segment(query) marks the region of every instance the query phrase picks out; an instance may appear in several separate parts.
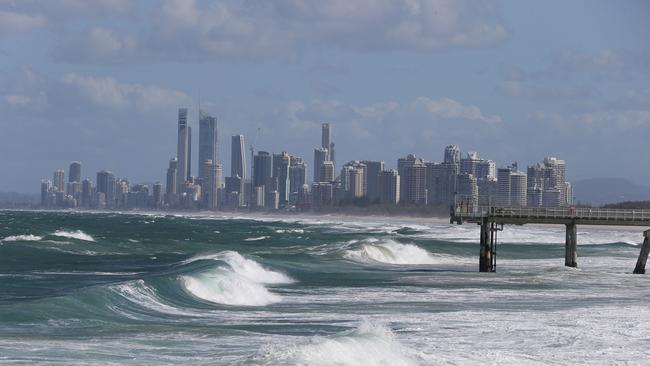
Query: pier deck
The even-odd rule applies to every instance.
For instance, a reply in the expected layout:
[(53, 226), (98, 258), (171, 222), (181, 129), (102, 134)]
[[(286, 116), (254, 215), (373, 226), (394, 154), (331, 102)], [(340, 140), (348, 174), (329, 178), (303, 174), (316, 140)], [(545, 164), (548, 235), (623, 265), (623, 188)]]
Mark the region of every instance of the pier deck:
[[(450, 214), (450, 222), (459, 224), (468, 223), (475, 223), (481, 225), (480, 244), (479, 271), (484, 272), (494, 272), (496, 268), (496, 255), (497, 233), (503, 230), (503, 225), (512, 224), (518, 225), (531, 224), (562, 224), (566, 226), (566, 244), (565, 265), (571, 267), (577, 267), (577, 232), (576, 225), (642, 226), (650, 227), (650, 210), (632, 210), (566, 207), (562, 208), (520, 207), (499, 207), (491, 206), (472, 209), (464, 207), (452, 207)], [(650, 249), (650, 230), (645, 230), (644, 235), (644, 240), (634, 273), (645, 273), (645, 266)]]

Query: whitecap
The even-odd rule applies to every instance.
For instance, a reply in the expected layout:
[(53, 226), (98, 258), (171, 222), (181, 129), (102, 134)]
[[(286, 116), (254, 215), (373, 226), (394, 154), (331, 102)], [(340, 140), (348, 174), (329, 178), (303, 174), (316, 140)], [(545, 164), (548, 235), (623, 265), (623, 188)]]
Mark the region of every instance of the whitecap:
[(388, 365), (407, 366), (420, 364), (416, 352), (403, 346), (395, 337), (391, 330), (386, 327), (365, 322), (355, 330), (346, 332), (332, 337), (316, 337), (309, 344), (285, 348), (276, 352), (270, 357), (293, 363), (312, 365)]
[(244, 241), (257, 241), (264, 240), (269, 238), (269, 236), (262, 236), (258, 237), (253, 237), (244, 239)]
[(27, 235), (17, 235), (5, 237), (5, 238), (1, 240), (5, 242), (18, 241), (39, 241), (44, 237), (30, 234), (25, 234)]
[(219, 304), (243, 306), (263, 306), (281, 301), (280, 296), (269, 291), (265, 284), (287, 284), (295, 281), (285, 274), (267, 269), (251, 259), (244, 258), (239, 252), (227, 251), (211, 255), (205, 255), (192, 258), (184, 263), (188, 263), (199, 260), (205, 260), (209, 259), (223, 261), (226, 265), (195, 273), (181, 276), (180, 281), (184, 289), (190, 294), (200, 299)]
[(424, 249), (412, 244), (403, 244), (389, 239), (380, 241), (372, 237), (361, 242), (359, 246), (354, 249), (348, 249), (343, 254), (344, 258), (358, 262), (365, 263), (402, 264), (439, 264), (440, 260)]
[(86, 233), (80, 230), (74, 231), (69, 231), (59, 230), (55, 232), (52, 235), (56, 236), (61, 237), (71, 238), (84, 241), (89, 241), (94, 242), (95, 240), (93, 237)]

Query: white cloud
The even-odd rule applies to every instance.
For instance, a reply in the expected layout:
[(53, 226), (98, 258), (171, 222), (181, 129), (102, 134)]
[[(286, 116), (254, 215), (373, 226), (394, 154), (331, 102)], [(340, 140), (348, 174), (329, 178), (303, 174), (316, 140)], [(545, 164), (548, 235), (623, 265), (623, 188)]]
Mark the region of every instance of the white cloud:
[(6, 32), (25, 32), (37, 28), (45, 26), (47, 22), (46, 18), (44, 16), (36, 14), (36, 15), (0, 10), (0, 34)]
[(411, 103), (412, 107), (417, 109), (421, 108), (425, 110), (435, 118), (438, 119), (459, 119), (482, 122), (490, 124), (494, 123), (498, 123), (502, 121), (501, 117), (497, 115), (485, 116), (477, 106), (473, 105), (465, 105), (459, 102), (449, 98), (445, 98), (434, 100), (427, 97), (419, 97)]
[[(409, 0), (336, 0), (317, 2), (308, 2), (293, 0), (198, 2), (194, 0), (167, 0), (160, 3), (150, 18), (145, 19), (142, 33), (127, 35), (123, 29), (111, 33), (123, 35), (117, 38), (113, 37), (115, 47), (98, 48), (98, 56), (86, 50), (88, 44), (94, 44), (92, 32), (71, 37), (56, 44), (54, 54), (61, 60), (71, 62), (114, 62), (151, 60), (200, 61), (234, 57), (264, 58), (269, 56), (290, 57), (297, 49), (323, 46), (362, 51), (402, 50), (417, 51), (428, 51), (454, 47), (491, 47), (507, 39), (507, 32), (499, 20), (496, 11), (489, 1)], [(62, 47), (65, 53), (56, 49)]]
[(28, 96), (11, 94), (13, 95), (5, 95), (4, 97), (5, 101), (11, 105), (16, 106), (25, 106), (31, 103), (31, 98)]
[(134, 108), (143, 111), (148, 111), (186, 104), (191, 102), (191, 98), (183, 92), (149, 85), (121, 83), (110, 77), (93, 77), (80, 75), (72, 73), (66, 75), (63, 79), (64, 83), (72, 87), (78, 91), (80, 96), (89, 100), (98, 106), (114, 109)]

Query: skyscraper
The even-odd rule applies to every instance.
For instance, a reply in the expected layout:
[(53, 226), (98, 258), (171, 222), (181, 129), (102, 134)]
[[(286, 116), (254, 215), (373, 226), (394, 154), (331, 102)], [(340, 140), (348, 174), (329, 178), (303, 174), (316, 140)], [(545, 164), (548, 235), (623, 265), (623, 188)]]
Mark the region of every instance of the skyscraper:
[(169, 160), (169, 166), (167, 170), (166, 179), (166, 193), (168, 200), (172, 195), (176, 195), (178, 191), (177, 177), (178, 165), (178, 161), (175, 157)]
[(272, 175), (272, 159), (269, 153), (265, 151), (260, 151), (254, 156), (253, 175), (253, 187), (260, 187), (264, 186), (266, 190), (271, 188), (269, 187)]
[(457, 145), (450, 145), (445, 148), (444, 157), (444, 163), (460, 164), (460, 158), (461, 154), (460, 149)]
[[(323, 149), (327, 149), (329, 152), (331, 141), (331, 137), (330, 124), (328, 123), (322, 123), (322, 137), (321, 135), (322, 142), (321, 146)], [(328, 155), (326, 160), (330, 160), (330, 158)]]
[(410, 154), (405, 158), (398, 159), (398, 174), (400, 178), (400, 201), (405, 203), (418, 204), (426, 203), (427, 199), (426, 194), (426, 165), (422, 159), (418, 158), (411, 154)]
[(510, 205), (517, 207), (523, 207), (527, 205), (527, 176), (524, 172), (514, 171), (510, 175)]
[(177, 187), (177, 192), (181, 192), (184, 182), (189, 179), (190, 175), (191, 153), (191, 131), (187, 123), (187, 115), (188, 113), (187, 108), (179, 108), (178, 113), (178, 131), (177, 154), (177, 159), (178, 163), (177, 168), (177, 177), (176, 181)]
[(207, 208), (212, 210), (218, 208), (218, 187), (221, 174), (221, 165), (209, 159), (203, 162), (203, 172), (206, 174), (201, 191), (203, 196), (204, 204)]
[(81, 163), (76, 161), (70, 164), (69, 171), (69, 178), (68, 182), (73, 183), (71, 182), (76, 182), (80, 183), (81, 181)]
[(291, 156), (291, 160), (289, 170), (290, 191), (290, 195), (297, 195), (302, 190), (304, 185), (307, 183), (306, 176), (306, 165), (301, 157)]
[(55, 170), (53, 174), (53, 182), (52, 180), (53, 186), (53, 190), (57, 192), (65, 192), (64, 177), (65, 174), (63, 170)]
[(320, 147), (314, 150), (314, 172), (313, 170), (314, 176), (313, 181), (318, 182), (322, 181), (320, 175), (321, 170), (321, 166), (324, 161), (329, 161), (328, 156), (328, 149)]
[(512, 167), (507, 167), (505, 168), (499, 168), (497, 171), (497, 181), (496, 204), (498, 206), (510, 206), (511, 202), (511, 181), (510, 176), (512, 172)]
[(86, 208), (91, 207), (92, 201), (92, 199), (94, 195), (93, 190), (93, 186), (92, 182), (88, 179), (84, 179), (82, 183), (81, 194), (81, 199), (80, 206)]
[(245, 152), (244, 141), (244, 135), (236, 135), (232, 136), (231, 151), (231, 177), (239, 177), (245, 180), (247, 176)]
[(41, 183), (41, 206), (45, 207), (49, 206), (50, 200), (50, 193), (52, 189), (52, 182), (48, 180), (42, 180)]
[(116, 190), (115, 183), (116, 183), (115, 178), (112, 172), (103, 170), (97, 173), (97, 177), (96, 190), (97, 193), (102, 193), (104, 196), (106, 206), (109, 208), (113, 207), (114, 203)]
[(379, 175), (384, 169), (384, 161), (375, 161), (365, 160), (360, 162), (367, 166), (367, 196), (371, 202), (377, 201), (380, 199), (379, 184)]
[(201, 110), (199, 110), (199, 170), (198, 175), (203, 181), (207, 181), (207, 172), (203, 169), (206, 167), (205, 162), (210, 159), (214, 165), (219, 163), (218, 154), (218, 138), (217, 119)]
[(289, 172), (290, 166), (291, 158), (289, 154), (285, 150), (280, 154), (273, 154), (273, 178), (278, 182), (279, 206), (284, 206), (289, 202), (290, 186)]
[(400, 178), (398, 172), (395, 170), (389, 170), (387, 171), (383, 171), (379, 173), (378, 182), (379, 199), (382, 204), (397, 204), (400, 200)]

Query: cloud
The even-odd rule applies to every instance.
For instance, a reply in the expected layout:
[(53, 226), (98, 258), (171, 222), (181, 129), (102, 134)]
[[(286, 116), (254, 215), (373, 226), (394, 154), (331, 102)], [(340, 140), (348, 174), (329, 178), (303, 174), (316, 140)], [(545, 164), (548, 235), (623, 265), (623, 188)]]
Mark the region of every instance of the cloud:
[(112, 109), (117, 109), (134, 108), (144, 112), (168, 108), (170, 106), (176, 106), (191, 103), (191, 98), (185, 93), (155, 86), (138, 84), (121, 83), (110, 77), (93, 77), (80, 75), (72, 73), (66, 75), (63, 79), (64, 83), (78, 91), (80, 97), (84, 98), (94, 103), (95, 105)]
[(14, 12), (10, 11), (0, 10), (0, 34), (12, 32), (25, 32), (37, 28), (43, 27), (47, 22), (46, 18), (41, 15), (36, 15)]
[(411, 103), (412, 107), (417, 109), (421, 108), (428, 112), (434, 119), (458, 119), (470, 121), (484, 122), (489, 124), (498, 123), (502, 121), (501, 117), (497, 115), (485, 116), (477, 106), (473, 105), (465, 105), (459, 102), (449, 98), (434, 100), (427, 97), (420, 97)]
[(67, 37), (54, 45), (53, 53), (58, 61), (80, 63), (138, 62), (143, 60), (197, 62), (227, 58), (244, 58), (291, 57), (296, 50), (313, 47), (332, 47), (348, 50), (373, 52), (390, 50), (429, 51), (455, 47), (478, 48), (499, 45), (509, 35), (498, 19), (496, 8), (490, 2), (435, 0), (361, 0), (357, 1), (337, 0), (318, 2), (308, 2), (293, 0), (199, 2), (192, 0), (167, 0), (151, 11), (153, 20), (144, 22), (144, 32), (129, 34), (126, 29), (103, 30), (104, 47), (86, 47), (98, 44), (97, 35), (91, 31)]

